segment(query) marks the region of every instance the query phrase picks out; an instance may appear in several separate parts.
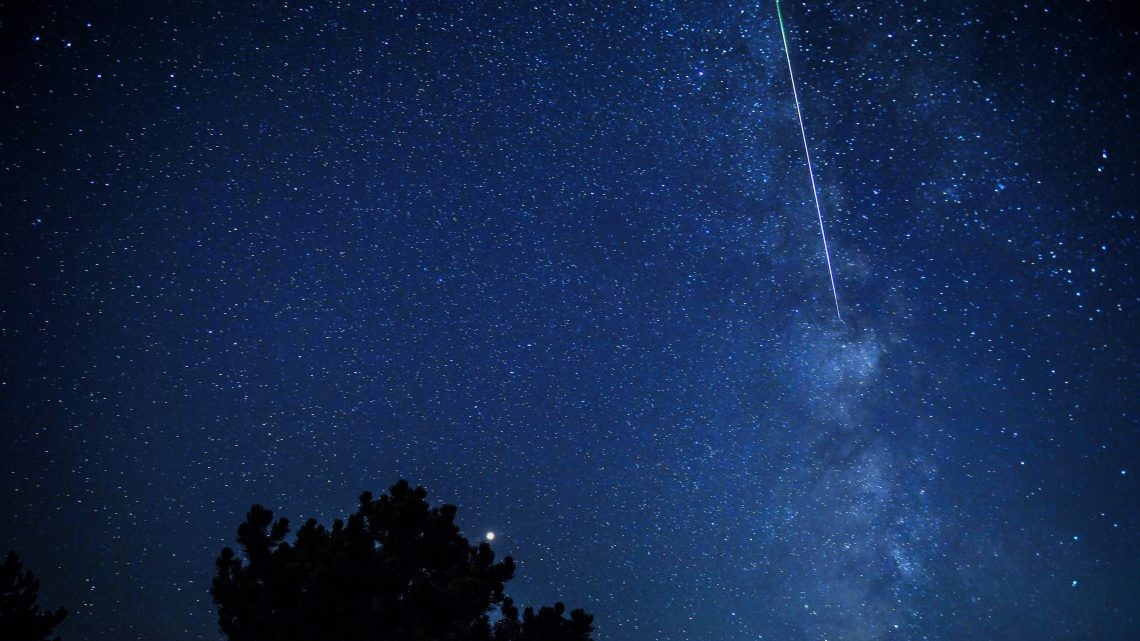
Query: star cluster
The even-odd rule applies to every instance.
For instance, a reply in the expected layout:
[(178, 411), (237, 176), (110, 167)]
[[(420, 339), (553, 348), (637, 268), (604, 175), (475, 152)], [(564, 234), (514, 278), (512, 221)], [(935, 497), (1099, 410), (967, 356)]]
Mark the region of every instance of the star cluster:
[(430, 501), (456, 503), (465, 534), (520, 562), (508, 591), (519, 603), (563, 602), (595, 613), (598, 641), (729, 639), (1129, 639), (1140, 633), (1136, 454), (1140, 450), (1137, 249), (1137, 24), (1122, 3), (787, 3), (783, 8), (844, 318), (837, 322), (773, 3), (276, 2), (257, 5), (208, 1), (135, 6), (0, 5), (0, 419), (3, 438), (0, 537), (42, 581), (41, 605), (68, 607), (64, 639), (220, 639), (208, 591), (215, 557), (254, 501), (292, 519), (342, 517), (364, 489), (380, 492), (401, 477), (428, 487)]

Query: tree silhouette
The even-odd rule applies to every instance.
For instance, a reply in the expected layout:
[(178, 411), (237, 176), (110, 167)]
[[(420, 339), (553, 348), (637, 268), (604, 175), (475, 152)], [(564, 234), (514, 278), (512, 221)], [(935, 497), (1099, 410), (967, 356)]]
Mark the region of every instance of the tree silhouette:
[(35, 579), (31, 572), (21, 573), (22, 565), (14, 551), (9, 551), (3, 565), (0, 569), (0, 641), (45, 641), (55, 628), (66, 616), (66, 610), (62, 607), (53, 612), (47, 611), (41, 612), (36, 602), (38, 597), (39, 581)]
[[(376, 501), (367, 491), (360, 498), (359, 509), (346, 520), (335, 520), (330, 531), (311, 518), (300, 528), (292, 544), (286, 541), (290, 524), (259, 505), (254, 505), (237, 531), (243, 559), (228, 547), (221, 552), (211, 592), (219, 612), (219, 626), (231, 641), (590, 641), (593, 617), (577, 609), (566, 620), (562, 603), (540, 609), (537, 615), (528, 607), (520, 623), (517, 609), (503, 593), (504, 583), (513, 577), (515, 566), (510, 556), (497, 563), (487, 542), (472, 547), (454, 524), (455, 506), (428, 507), (425, 490), (401, 480)], [(489, 614), (499, 604), (502, 617), (492, 626)]]
[(589, 639), (589, 635), (592, 630), (593, 617), (580, 609), (572, 610), (570, 620), (563, 617), (565, 606), (559, 602), (552, 607), (542, 606), (537, 614), (529, 607), (525, 609), (521, 625), (518, 618), (518, 611), (508, 596), (501, 607), (502, 617), (495, 625), (493, 636), (494, 641), (577, 641)]

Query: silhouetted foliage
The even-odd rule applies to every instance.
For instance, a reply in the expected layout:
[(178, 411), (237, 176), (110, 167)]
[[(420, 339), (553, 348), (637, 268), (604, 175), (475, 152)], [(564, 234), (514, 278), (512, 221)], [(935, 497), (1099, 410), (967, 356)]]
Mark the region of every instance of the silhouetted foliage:
[(508, 596), (501, 607), (502, 617), (494, 626), (493, 641), (577, 641), (590, 639), (593, 617), (580, 609), (573, 610), (569, 619), (564, 618), (565, 606), (559, 602), (552, 607), (542, 606), (536, 615), (530, 606), (525, 609), (521, 623), (518, 618), (518, 611)]
[[(231, 641), (590, 641), (593, 617), (577, 609), (566, 620), (562, 603), (540, 609), (537, 615), (528, 607), (521, 622), (512, 601), (503, 594), (504, 583), (513, 577), (515, 566), (510, 556), (497, 563), (487, 542), (472, 547), (454, 524), (455, 506), (428, 507), (425, 490), (401, 480), (376, 501), (367, 491), (360, 498), (359, 509), (346, 520), (334, 520), (331, 531), (310, 518), (298, 532), (292, 544), (285, 540), (290, 528), (287, 519), (273, 520), (272, 512), (255, 504), (237, 530), (244, 560), (228, 547), (221, 552), (211, 592), (219, 611), (219, 626)], [(497, 604), (503, 616), (492, 626), (489, 614)]]
[(66, 617), (66, 610), (62, 607), (53, 612), (47, 611), (41, 612), (37, 603), (39, 584), (31, 572), (21, 573), (22, 565), (14, 551), (9, 551), (3, 565), (0, 569), (0, 641), (46, 641), (56, 626)]

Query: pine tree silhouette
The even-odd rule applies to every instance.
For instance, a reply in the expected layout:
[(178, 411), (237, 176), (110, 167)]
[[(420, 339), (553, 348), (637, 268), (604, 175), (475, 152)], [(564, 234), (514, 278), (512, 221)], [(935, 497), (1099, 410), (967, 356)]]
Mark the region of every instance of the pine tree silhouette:
[[(423, 487), (413, 489), (403, 479), (377, 500), (364, 492), (357, 512), (327, 528), (311, 519), (302, 526), (292, 543), (288, 542), (289, 522), (254, 504), (237, 531), (242, 556), (227, 546), (220, 555), (211, 591), (219, 613), (219, 626), (231, 641), (590, 641), (593, 617), (578, 609), (565, 619), (563, 604), (542, 608), (536, 614), (528, 607), (520, 623), (514, 603), (503, 594), (504, 584), (514, 576), (515, 564), (509, 556), (497, 563), (488, 543), (471, 546), (454, 523), (456, 508), (450, 505), (430, 508)], [(488, 614), (498, 605), (503, 616), (492, 626)]]
[(66, 609), (60, 608), (55, 611), (41, 611), (37, 603), (39, 584), (31, 572), (21, 572), (22, 565), (14, 551), (9, 551), (3, 565), (0, 569), (0, 641), (46, 641), (54, 629), (66, 616)]

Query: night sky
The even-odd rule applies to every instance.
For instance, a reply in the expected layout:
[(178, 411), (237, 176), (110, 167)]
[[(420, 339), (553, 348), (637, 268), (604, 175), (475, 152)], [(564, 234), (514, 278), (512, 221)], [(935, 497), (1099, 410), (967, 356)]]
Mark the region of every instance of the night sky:
[(526, 605), (562, 601), (595, 613), (598, 641), (1140, 639), (1140, 209), (1140, 27), (1126, 2), (795, 2), (782, 6), (844, 320), (836, 317), (774, 3), (351, 2), (29, 2), (0, 3), (0, 537), (42, 581), (40, 605), (69, 608), (64, 640), (220, 639), (208, 590), (215, 558), (254, 501), (297, 523), (312, 515), (327, 523), (352, 511), (362, 490), (383, 491), (401, 477), (428, 488), (430, 501), (456, 503), (463, 532), (520, 561), (507, 593)]

